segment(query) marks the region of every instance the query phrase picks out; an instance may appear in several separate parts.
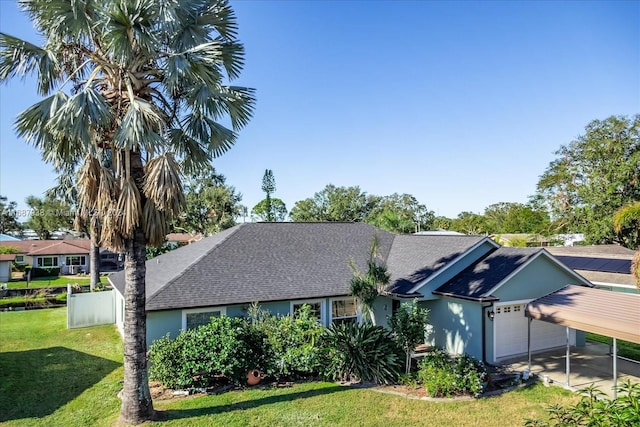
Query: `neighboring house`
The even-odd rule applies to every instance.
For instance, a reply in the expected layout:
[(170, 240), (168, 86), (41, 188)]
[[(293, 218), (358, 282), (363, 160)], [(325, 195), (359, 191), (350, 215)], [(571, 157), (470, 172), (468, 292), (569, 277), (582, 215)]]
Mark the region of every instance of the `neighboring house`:
[(615, 244), (607, 245), (570, 246), (560, 247), (551, 247), (547, 248), (554, 256), (579, 274), (587, 279), (598, 288), (636, 294), (640, 293), (635, 279), (631, 273), (631, 267), (634, 251)]
[(59, 267), (61, 274), (76, 274), (82, 272), (89, 272), (89, 261), (90, 241), (87, 239), (73, 239), (71, 240), (33, 240), (11, 241), (1, 241), (0, 246), (7, 246), (17, 248), (19, 252), (16, 255), (15, 261), (17, 264), (28, 265), (38, 268)]
[(11, 278), (12, 264), (15, 260), (16, 256), (15, 254), (0, 254), (0, 282), (8, 282)]
[[(147, 261), (146, 298), (148, 343), (169, 333), (173, 337), (183, 330), (207, 323), (212, 315), (245, 316), (251, 303), (258, 302), (262, 308), (279, 315), (293, 314), (304, 303), (310, 304), (323, 324), (361, 320), (361, 313), (348, 288), (353, 274), (348, 264), (351, 258), (361, 271), (366, 271), (372, 240), (377, 236), (381, 261), (386, 264), (391, 280), (384, 293), (373, 304), (377, 324), (386, 325), (387, 319), (402, 302), (415, 298), (431, 312), (427, 343), (444, 348), (451, 353), (466, 353), (491, 363), (527, 352), (527, 320), (522, 313), (526, 303), (570, 284), (591, 286), (588, 281), (558, 261), (543, 248), (503, 248), (487, 237), (458, 235), (396, 235), (363, 223), (248, 223), (237, 226)], [(566, 345), (566, 328), (556, 325), (533, 321), (534, 351)], [(109, 276), (109, 280), (116, 290), (116, 323), (122, 331), (124, 314), (124, 271)], [(584, 335), (571, 332), (571, 341), (581, 343)]]

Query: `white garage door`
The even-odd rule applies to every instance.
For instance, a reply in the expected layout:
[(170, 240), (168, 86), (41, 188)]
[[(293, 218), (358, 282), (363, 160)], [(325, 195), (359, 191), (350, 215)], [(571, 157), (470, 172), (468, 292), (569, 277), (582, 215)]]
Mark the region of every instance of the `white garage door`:
[[(495, 359), (501, 359), (527, 353), (527, 330), (528, 318), (523, 315), (526, 302), (500, 304), (494, 307), (494, 317)], [(531, 324), (531, 351), (537, 351), (559, 347), (566, 345), (566, 327), (542, 321), (533, 320)], [(575, 330), (570, 330), (571, 345), (575, 345)]]

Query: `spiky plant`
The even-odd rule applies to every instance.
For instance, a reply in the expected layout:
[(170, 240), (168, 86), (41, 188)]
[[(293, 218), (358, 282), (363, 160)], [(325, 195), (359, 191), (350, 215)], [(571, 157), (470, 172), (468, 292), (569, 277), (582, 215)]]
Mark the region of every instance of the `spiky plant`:
[(369, 314), (370, 321), (374, 326), (376, 323), (373, 307), (375, 299), (384, 292), (385, 286), (389, 283), (390, 277), (384, 264), (379, 261), (379, 254), (378, 254), (379, 240), (377, 234), (372, 241), (367, 265), (368, 269), (365, 273), (360, 272), (356, 264), (354, 259), (349, 259), (349, 265), (353, 273), (353, 276), (350, 282), (350, 294), (357, 299), (363, 311)]
[[(180, 178), (183, 172), (192, 172), (229, 149), (236, 142), (237, 132), (250, 121), (255, 100), (253, 89), (228, 84), (241, 74), (244, 53), (242, 44), (238, 42), (235, 15), (226, 0), (19, 0), (19, 5), (28, 15), (43, 41), (40, 46), (0, 32), (0, 81), (5, 82), (15, 77), (34, 75), (38, 91), (44, 98), (20, 114), (14, 124), (18, 134), (41, 151), (43, 159), (59, 170), (74, 169), (78, 174), (78, 189), (81, 196), (80, 216), (101, 229), (100, 244), (112, 250), (125, 252), (125, 373), (121, 418), (124, 423), (139, 423), (151, 417), (153, 408), (147, 382), (145, 290), (145, 245), (161, 243), (168, 221), (177, 214), (184, 199)], [(230, 124), (230, 129), (219, 123), (223, 119)]]

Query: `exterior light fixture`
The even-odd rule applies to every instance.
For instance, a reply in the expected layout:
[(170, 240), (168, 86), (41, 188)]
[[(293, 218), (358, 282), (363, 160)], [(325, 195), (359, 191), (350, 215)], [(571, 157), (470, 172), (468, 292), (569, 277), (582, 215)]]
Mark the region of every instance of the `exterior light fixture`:
[(495, 316), (495, 312), (492, 310), (491, 310), (487, 312), (487, 315), (489, 319), (493, 321)]

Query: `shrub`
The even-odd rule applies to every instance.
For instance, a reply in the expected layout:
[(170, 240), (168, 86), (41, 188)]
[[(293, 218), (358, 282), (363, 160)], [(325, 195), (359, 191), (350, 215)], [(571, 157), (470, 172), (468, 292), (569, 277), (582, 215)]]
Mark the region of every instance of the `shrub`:
[(324, 329), (312, 313), (311, 307), (305, 304), (297, 311), (295, 316), (275, 316), (254, 307), (252, 316), (252, 326), (258, 334), (262, 334), (265, 338), (262, 348), (264, 361), (264, 372), (267, 376), (280, 380), (284, 378), (293, 378), (310, 376), (318, 373), (322, 362), (322, 350), (319, 339)]
[(252, 369), (259, 368), (263, 360), (261, 346), (264, 337), (240, 319), (222, 316), (213, 318), (209, 324), (182, 332), (173, 340), (166, 336), (152, 344), (149, 354), (151, 379), (160, 381), (166, 386), (171, 388), (200, 387), (212, 385), (222, 377), (237, 383), (244, 381), (248, 372)]
[(486, 369), (484, 365), (472, 357), (467, 355), (463, 355), (459, 357), (452, 358), (441, 349), (434, 349), (421, 360), (419, 364), (419, 368), (418, 377), (427, 390), (430, 396), (435, 397), (451, 397), (457, 395), (468, 394), (479, 396), (483, 390), (483, 383), (486, 376)]
[(596, 426), (635, 426), (640, 425), (640, 384), (633, 384), (628, 380), (618, 388), (619, 397), (615, 400), (609, 400), (597, 387), (591, 386), (580, 391), (585, 394), (575, 406), (569, 406), (555, 405), (548, 408), (549, 420), (529, 419), (525, 420), (525, 426), (537, 426), (541, 427), (560, 426), (579, 426), (583, 425)]
[(402, 363), (402, 350), (393, 339), (391, 332), (379, 326), (372, 325), (368, 323), (360, 325), (353, 323), (343, 323), (334, 325), (325, 330), (324, 341), (327, 348), (323, 375), (333, 380), (348, 381), (372, 381), (378, 383), (390, 383), (396, 380), (401, 369)]
[(424, 342), (425, 333), (425, 329), (428, 319), (428, 310), (418, 306), (417, 299), (413, 299), (410, 304), (405, 303), (401, 304), (398, 310), (389, 320), (390, 327), (394, 334), (394, 338), (405, 351), (405, 374), (409, 374), (411, 367), (411, 354), (416, 346)]
[[(31, 279), (42, 277), (55, 277), (59, 276), (60, 272), (60, 267), (30, 267), (31, 275)], [(29, 267), (25, 267), (25, 272), (29, 272)]]

